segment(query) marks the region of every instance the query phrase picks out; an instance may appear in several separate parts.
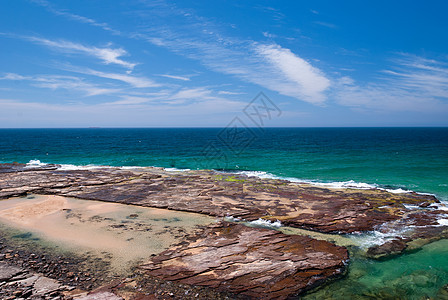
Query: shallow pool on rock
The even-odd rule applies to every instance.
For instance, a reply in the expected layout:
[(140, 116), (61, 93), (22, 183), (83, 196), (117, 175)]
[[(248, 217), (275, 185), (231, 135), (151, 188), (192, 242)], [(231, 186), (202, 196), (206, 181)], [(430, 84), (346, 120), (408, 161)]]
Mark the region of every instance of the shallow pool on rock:
[(215, 222), (214, 218), (198, 214), (112, 203), (86, 200), (49, 195), (34, 195), (23, 198), (13, 198), (0, 201), (0, 223), (19, 230), (13, 237), (18, 240), (31, 240), (46, 243), (51, 242), (61, 247), (79, 254), (90, 254), (110, 261), (111, 268), (118, 273), (126, 272), (140, 261), (147, 259), (150, 255), (159, 253), (182, 240), (186, 234), (194, 232), (198, 225), (207, 225)]

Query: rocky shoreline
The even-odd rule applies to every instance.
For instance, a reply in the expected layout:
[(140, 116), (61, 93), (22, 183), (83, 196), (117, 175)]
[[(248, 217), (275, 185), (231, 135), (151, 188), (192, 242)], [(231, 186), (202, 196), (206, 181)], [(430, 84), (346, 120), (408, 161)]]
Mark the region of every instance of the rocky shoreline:
[[(30, 194), (54, 195), (191, 212), (233, 219), (279, 221), (285, 225), (330, 234), (349, 234), (377, 230), (390, 234), (392, 238), (367, 250), (367, 256), (383, 259), (407, 251), (412, 251), (431, 241), (448, 237), (448, 228), (439, 222), (447, 212), (438, 208), (438, 201), (434, 196), (411, 193), (395, 194), (382, 190), (332, 189), (274, 179), (265, 179), (212, 171), (169, 172), (160, 168), (145, 168), (125, 169), (108, 167), (86, 170), (65, 170), (56, 165), (33, 167), (21, 164), (0, 164), (0, 200)], [(65, 262), (34, 270), (30, 264), (32, 260), (31, 253), (22, 255), (15, 249), (6, 249), (0, 258), (0, 262), (5, 269), (17, 267), (25, 269), (33, 277), (36, 272), (60, 281), (62, 286), (78, 288), (84, 292), (113, 293), (127, 299), (183, 298), (196, 296), (200, 298), (257, 298), (261, 297), (284, 299), (300, 294), (325, 282), (343, 275), (348, 261), (348, 250), (327, 242), (303, 236), (285, 235), (271, 229), (250, 228), (243, 225), (224, 222), (206, 227), (193, 235), (187, 235), (181, 243), (151, 258), (134, 272), (134, 278), (109, 278), (101, 283), (92, 284), (92, 274), (88, 273), (88, 283), (69, 285), (76, 278), (84, 278), (75, 275), (65, 278), (58, 270)], [(10, 257), (12, 253), (26, 257), (22, 263)], [(4, 293), (11, 284), (0, 283), (0, 291)], [(59, 297), (72, 297), (67, 294), (55, 295)], [(103, 286), (107, 282), (116, 282), (111, 285)], [(2, 282), (11, 282), (13, 276)], [(161, 295), (160, 291), (166, 291), (166, 295)]]

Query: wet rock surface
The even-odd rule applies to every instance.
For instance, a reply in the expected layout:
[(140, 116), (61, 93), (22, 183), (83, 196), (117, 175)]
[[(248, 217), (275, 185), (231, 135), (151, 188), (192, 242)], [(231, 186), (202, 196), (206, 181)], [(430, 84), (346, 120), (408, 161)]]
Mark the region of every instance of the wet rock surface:
[(387, 242), (381, 245), (370, 247), (367, 251), (367, 256), (377, 259), (388, 257), (390, 257), (394, 255), (401, 254), (407, 247), (407, 245), (403, 239), (398, 238)]
[(336, 246), (328, 242), (316, 240), (308, 237), (287, 235), (269, 229), (253, 228), (242, 225), (224, 223), (207, 229), (202, 233), (179, 246), (165, 251), (154, 257), (141, 268), (148, 270), (149, 275), (170, 281), (193, 285), (205, 286), (220, 290), (224, 290), (254, 298), (275, 299), (284, 299), (303, 292), (321, 283), (329, 278), (336, 277), (343, 274), (348, 257), (348, 251), (343, 247)]

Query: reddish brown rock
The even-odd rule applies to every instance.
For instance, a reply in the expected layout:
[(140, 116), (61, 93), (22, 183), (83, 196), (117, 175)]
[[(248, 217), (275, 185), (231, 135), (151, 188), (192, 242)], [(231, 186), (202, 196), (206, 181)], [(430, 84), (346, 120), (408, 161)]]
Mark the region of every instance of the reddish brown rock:
[(347, 250), (343, 247), (336, 246), (328, 242), (314, 239), (308, 237), (287, 235), (268, 229), (252, 228), (241, 225), (225, 223), (206, 229), (201, 233), (191, 238), (189, 242), (163, 252), (142, 266), (151, 275), (167, 281), (172, 281), (185, 284), (205, 286), (247, 296), (252, 298), (277, 299), (284, 299), (303, 292), (331, 278), (343, 275), (348, 258)]
[(436, 225), (438, 217), (442, 212), (423, 211), (411, 218), (403, 218), (409, 211), (402, 204), (411, 204), (417, 206), (424, 202), (432, 204), (439, 201), (432, 196), (409, 193), (403, 194), (394, 194), (381, 190), (329, 189), (303, 184), (292, 183), (284, 180), (272, 180), (206, 171), (183, 172), (171, 173), (155, 168), (149, 168), (133, 170), (123, 170), (113, 167), (91, 170), (62, 171), (58, 170), (29, 170), (22, 168), (20, 173), (13, 168), (6, 172), (0, 174), (0, 199), (30, 193), (55, 194), (88, 199), (123, 203), (201, 213), (213, 216), (228, 216), (241, 217), (249, 221), (262, 218), (274, 221), (279, 220), (286, 225), (330, 233), (347, 233), (372, 230), (377, 226), (396, 220), (414, 220), (412, 226)]
[[(438, 237), (439, 220), (447, 212), (433, 209), (433, 204), (439, 202), (434, 196), (411, 193), (396, 194), (377, 189), (364, 190), (354, 189), (331, 189), (273, 179), (262, 179), (240, 175), (210, 171), (168, 172), (158, 168), (143, 168), (131, 170), (109, 167), (90, 170), (77, 170), (67, 171), (55, 169), (58, 166), (41, 166), (34, 169), (18, 164), (0, 164), (0, 199), (29, 193), (50, 194), (96, 200), (200, 213), (220, 217), (228, 216), (239, 217), (249, 221), (261, 218), (273, 221), (280, 220), (282, 224), (327, 233), (349, 233), (375, 230), (386, 225), (398, 232), (405, 228), (413, 228), (407, 236), (411, 243), (414, 238), (430, 241)], [(418, 237), (411, 232), (419, 232)]]

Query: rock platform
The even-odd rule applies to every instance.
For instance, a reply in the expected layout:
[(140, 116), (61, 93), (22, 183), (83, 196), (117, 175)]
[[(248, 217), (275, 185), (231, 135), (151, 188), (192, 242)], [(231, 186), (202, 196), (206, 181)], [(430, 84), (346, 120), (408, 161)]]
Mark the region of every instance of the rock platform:
[[(433, 196), (410, 193), (395, 194), (381, 189), (333, 189), (275, 179), (264, 179), (229, 173), (210, 171), (169, 172), (160, 168), (139, 168), (129, 169), (106, 167), (84, 170), (65, 170), (56, 165), (34, 167), (18, 164), (2, 164), (0, 168), (0, 199), (31, 194), (47, 194), (191, 212), (220, 217), (230, 217), (253, 221), (261, 218), (268, 221), (281, 221), (283, 225), (332, 234), (348, 234), (381, 229), (385, 231), (397, 232), (396, 239), (374, 247), (366, 253), (372, 257), (384, 258), (390, 254), (398, 254), (409, 249), (415, 249), (426, 243), (448, 235), (447, 226), (441, 226), (438, 220), (446, 215), (446, 211), (437, 209), (438, 200)], [(305, 236), (286, 235), (270, 229), (250, 228), (240, 224), (221, 222), (185, 239), (181, 244), (154, 257), (142, 266), (143, 276), (183, 285), (205, 287), (251, 298), (289, 298), (343, 274), (348, 258), (347, 249)], [(402, 228), (414, 228), (406, 233), (401, 232)], [(120, 292), (120, 287), (113, 292)]]

